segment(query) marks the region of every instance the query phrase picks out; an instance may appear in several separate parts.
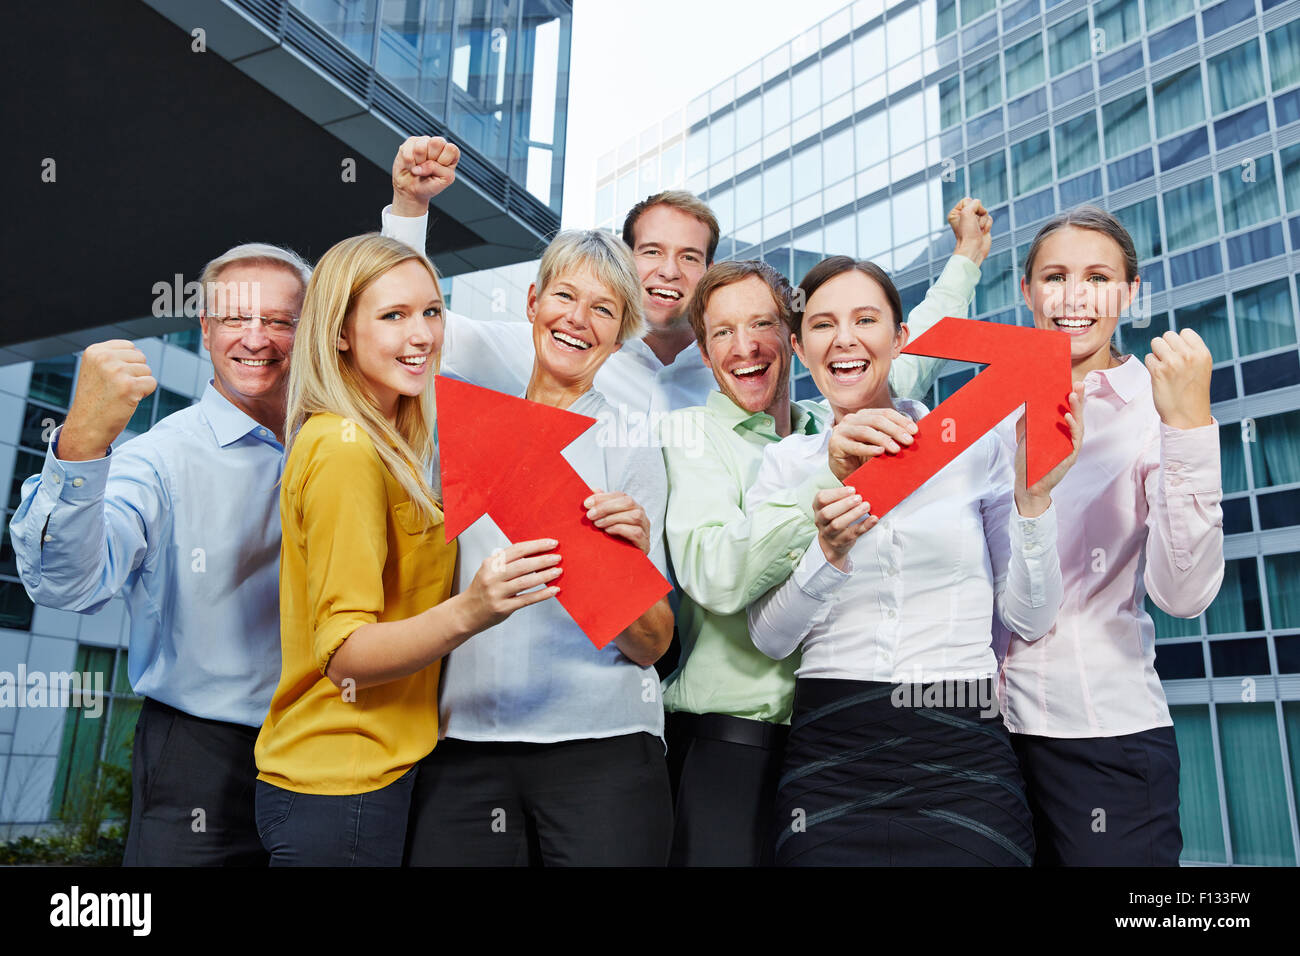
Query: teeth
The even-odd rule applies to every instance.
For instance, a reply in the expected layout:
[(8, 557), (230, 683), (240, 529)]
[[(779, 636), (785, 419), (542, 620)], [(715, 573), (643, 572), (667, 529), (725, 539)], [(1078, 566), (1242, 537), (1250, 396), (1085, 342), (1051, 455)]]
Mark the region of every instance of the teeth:
[(1063, 318), (1055, 320), (1056, 324), (1068, 328), (1086, 328), (1094, 324), (1095, 320), (1089, 319), (1072, 319)]
[(748, 375), (765, 371), (769, 366), (766, 364), (759, 364), (741, 368), (733, 369), (731, 374), (739, 376)]
[(853, 361), (836, 361), (831, 363), (831, 368), (841, 370), (850, 370), (865, 369), (867, 362), (860, 360)]
[(398, 361), (404, 364), (417, 367), (423, 366), (427, 360), (427, 356), (407, 356), (403, 357), (399, 357)]
[(243, 364), (255, 367), (263, 367), (272, 364), (272, 360), (266, 359), (261, 360), (241, 358), (234, 359), (242, 364)]
[(680, 299), (682, 294), (675, 290), (667, 289), (653, 288), (649, 290), (651, 294), (659, 297), (674, 300)]
[(590, 348), (590, 344), (560, 331), (554, 331), (552, 334), (556, 339), (564, 343), (584, 350)]

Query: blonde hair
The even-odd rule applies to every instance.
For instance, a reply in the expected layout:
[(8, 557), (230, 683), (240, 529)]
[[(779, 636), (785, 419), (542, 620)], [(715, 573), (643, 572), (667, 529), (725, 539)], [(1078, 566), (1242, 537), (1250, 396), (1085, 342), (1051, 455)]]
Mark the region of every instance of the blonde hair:
[(439, 503), (424, 476), (433, 458), (435, 412), (433, 375), (419, 396), (399, 395), (395, 428), (383, 415), (354, 367), (350, 352), (340, 352), (338, 343), (346, 321), (353, 315), (358, 298), (371, 283), (402, 262), (417, 260), (427, 269), (442, 297), (436, 270), (424, 255), (396, 240), (373, 233), (342, 240), (320, 258), (308, 286), (295, 338), (289, 378), (286, 432), (286, 458), (299, 429), (313, 413), (334, 413), (352, 421), (369, 437), (381, 460), (426, 518), (432, 518)]
[(567, 230), (557, 234), (544, 251), (540, 261), (536, 284), (537, 295), (541, 295), (552, 281), (582, 268), (589, 268), (600, 283), (621, 300), (623, 305), (617, 341), (621, 343), (644, 334), (645, 330), (641, 285), (634, 258), (626, 244), (604, 230)]

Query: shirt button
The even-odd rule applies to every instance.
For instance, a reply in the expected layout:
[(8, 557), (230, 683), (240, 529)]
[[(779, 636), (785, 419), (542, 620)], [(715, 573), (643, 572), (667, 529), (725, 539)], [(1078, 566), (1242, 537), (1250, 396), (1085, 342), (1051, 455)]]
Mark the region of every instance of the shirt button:
[(800, 553), (795, 550), (789, 552), (788, 557), (793, 561), (798, 561), (800, 557)]
[(76, 477), (72, 483), (74, 487), (81, 487), (84, 483), (84, 479), (80, 477)]
[(268, 431), (264, 428), (259, 428), (259, 434), (261, 437), (265, 437), (268, 435)]
[(894, 609), (890, 608), (887, 612), (887, 617), (892, 620), (896, 617), (896, 613)]
[(43, 541), (48, 542), (52, 541), (53, 539), (52, 535), (47, 534), (43, 536)]
[(62, 480), (60, 475), (54, 474), (52, 476), (54, 483), (61, 483)]

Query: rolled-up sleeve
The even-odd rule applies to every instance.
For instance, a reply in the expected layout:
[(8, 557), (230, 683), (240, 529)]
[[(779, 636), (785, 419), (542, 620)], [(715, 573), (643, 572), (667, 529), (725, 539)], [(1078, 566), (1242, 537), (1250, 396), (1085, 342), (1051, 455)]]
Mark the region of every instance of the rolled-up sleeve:
[(291, 466), (296, 487), (290, 490), (286, 506), (299, 509), (306, 563), (305, 614), (310, 624), (312, 653), (319, 671), (324, 674), (332, 655), (357, 628), (377, 621), (385, 608), (383, 572), (387, 558), (387, 497), (383, 464), (362, 431), (349, 434), (355, 440), (344, 440), (337, 429), (322, 429), (308, 439), (300, 467)]

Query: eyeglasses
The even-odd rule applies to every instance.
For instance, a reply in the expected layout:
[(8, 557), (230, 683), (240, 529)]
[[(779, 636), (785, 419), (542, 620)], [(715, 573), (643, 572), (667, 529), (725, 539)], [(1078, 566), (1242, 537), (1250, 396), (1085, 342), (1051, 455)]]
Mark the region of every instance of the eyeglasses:
[(285, 335), (292, 334), (296, 327), (297, 319), (288, 319), (281, 317), (251, 316), (237, 316), (208, 316), (209, 320), (220, 324), (222, 328), (231, 331), (236, 331), (244, 329), (251, 329), (255, 323), (260, 323), (263, 330), (269, 334)]

